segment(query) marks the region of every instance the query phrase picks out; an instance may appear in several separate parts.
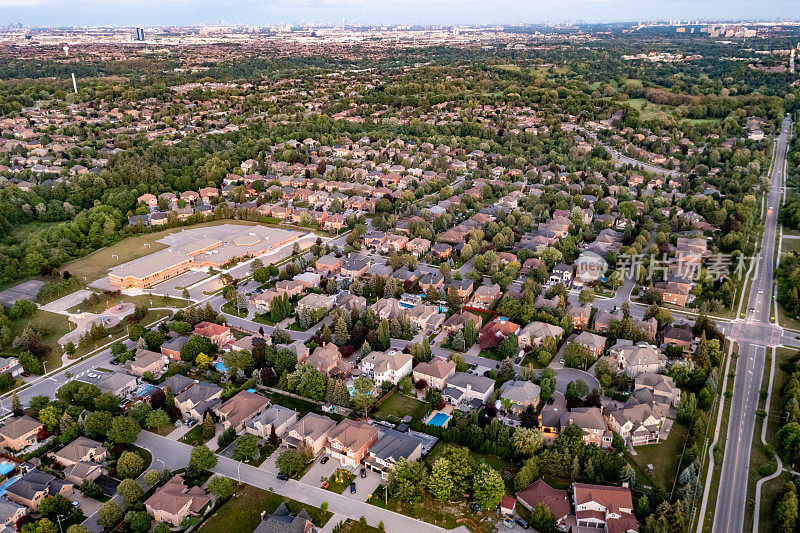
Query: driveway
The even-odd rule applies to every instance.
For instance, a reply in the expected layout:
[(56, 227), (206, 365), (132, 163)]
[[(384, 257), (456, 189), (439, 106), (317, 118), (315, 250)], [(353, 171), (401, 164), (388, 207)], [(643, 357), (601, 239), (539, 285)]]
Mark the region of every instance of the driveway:
[(288, 450), (288, 447), (284, 446), (279, 446), (271, 455), (266, 458), (258, 468), (261, 470), (268, 472), (272, 474), (277, 474), (279, 470), (276, 465), (276, 461), (279, 456), (284, 452)]
[(599, 381), (592, 375), (584, 371), (578, 369), (563, 367), (565, 368), (556, 369), (556, 390), (562, 393), (566, 393), (567, 386), (571, 381), (583, 380), (589, 387), (589, 389), (599, 389), (600, 387)]
[(370, 470), (367, 470), (367, 474), (365, 478), (360, 477), (360, 473), (361, 467), (357, 467), (354, 471), (357, 477), (354, 481), (356, 484), (357, 492), (353, 495), (347, 487), (342, 495), (361, 502), (366, 502), (369, 497), (377, 488), (382, 482), (380, 475)]
[(329, 478), (340, 466), (339, 461), (329, 458), (328, 462), (324, 465), (320, 462), (322, 458), (316, 458), (314, 463), (311, 467), (301, 479), (302, 482), (318, 486), (321, 484), (321, 477)]

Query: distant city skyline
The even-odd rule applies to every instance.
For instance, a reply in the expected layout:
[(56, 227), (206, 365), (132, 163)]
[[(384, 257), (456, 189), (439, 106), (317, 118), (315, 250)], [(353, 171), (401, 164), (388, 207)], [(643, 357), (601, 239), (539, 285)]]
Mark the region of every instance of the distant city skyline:
[(0, 0), (0, 24), (21, 23), (26, 26), (161, 26), (165, 25), (192, 26), (217, 23), (221, 20), (231, 24), (261, 25), (287, 23), (340, 23), (446, 25), (451, 24), (493, 24), (556, 23), (568, 21), (590, 23), (631, 22), (661, 20), (765, 20), (800, 18), (800, 0), (493, 0), (168, 0)]

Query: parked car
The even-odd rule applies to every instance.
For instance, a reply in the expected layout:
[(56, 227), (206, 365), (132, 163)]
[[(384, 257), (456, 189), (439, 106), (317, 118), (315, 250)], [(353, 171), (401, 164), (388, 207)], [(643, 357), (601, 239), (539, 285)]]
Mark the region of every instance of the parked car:
[(366, 478), (367, 472), (366, 473), (366, 468), (361, 468), (360, 472), (360, 476), (363, 478)]
[(329, 461), (330, 457), (329, 456), (325, 456), (321, 459), (320, 463), (324, 465), (325, 464)]
[(329, 483), (326, 481), (321, 484), (321, 488), (323, 489), (327, 489), (329, 487)]
[(191, 419), (187, 421), (187, 427), (192, 427), (198, 422), (194, 419)]
[(524, 529), (528, 529), (529, 527), (528, 523), (523, 519), (520, 517), (515, 517), (514, 521), (515, 521), (517, 525), (518, 525)]
[(283, 473), (279, 473), (277, 476), (278, 479), (283, 481), (287, 481), (289, 478), (289, 476), (287, 474)]
[(355, 482), (352, 482), (350, 485), (350, 492), (354, 494), (355, 492), (356, 494), (356, 486)]

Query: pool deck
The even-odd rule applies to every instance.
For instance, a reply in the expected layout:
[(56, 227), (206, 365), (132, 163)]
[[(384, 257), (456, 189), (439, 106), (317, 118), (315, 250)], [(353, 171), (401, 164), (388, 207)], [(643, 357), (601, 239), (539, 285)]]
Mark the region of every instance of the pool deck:
[(447, 415), (448, 419), (445, 423), (440, 426), (432, 426), (435, 427), (442, 427), (446, 428), (449, 422), (452, 418), (453, 406), (448, 404), (441, 410), (435, 410), (430, 413), (423, 421), (426, 425), (430, 425), (430, 422), (436, 415), (441, 413)]

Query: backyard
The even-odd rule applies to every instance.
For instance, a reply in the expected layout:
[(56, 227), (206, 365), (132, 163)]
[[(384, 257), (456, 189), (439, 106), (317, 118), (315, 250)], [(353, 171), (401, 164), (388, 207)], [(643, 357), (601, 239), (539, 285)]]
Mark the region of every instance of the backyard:
[[(659, 443), (637, 446), (635, 450), (637, 455), (632, 459), (641, 470), (648, 473), (649, 477), (667, 491), (671, 490), (680, 465), (680, 461), (688, 433), (688, 426), (675, 422), (672, 427), (668, 439)], [(647, 465), (653, 465), (652, 471), (648, 469)]]
[(399, 390), (396, 390), (384, 400), (373, 415), (376, 418), (382, 420), (392, 420), (398, 422), (406, 415), (410, 415), (416, 419), (422, 419), (429, 410), (428, 404), (410, 396), (402, 394)]

